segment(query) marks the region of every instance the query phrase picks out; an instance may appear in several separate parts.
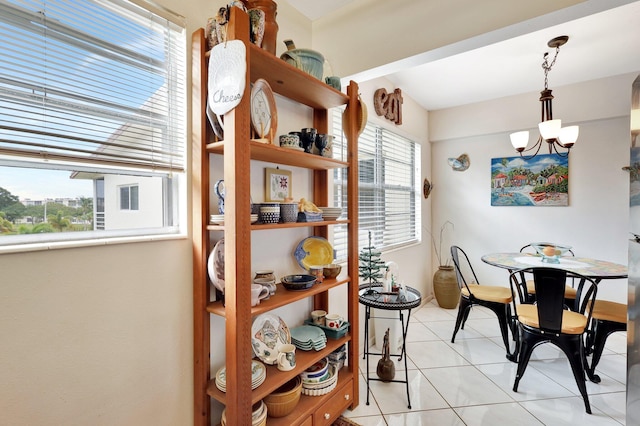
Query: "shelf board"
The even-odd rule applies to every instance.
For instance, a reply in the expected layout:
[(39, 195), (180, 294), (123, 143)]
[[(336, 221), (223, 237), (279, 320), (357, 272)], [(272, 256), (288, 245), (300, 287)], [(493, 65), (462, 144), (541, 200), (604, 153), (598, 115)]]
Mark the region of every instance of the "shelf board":
[(349, 100), (347, 95), (335, 89), (324, 82), (298, 69), (263, 49), (250, 43), (249, 48), (250, 60), (250, 77), (252, 82), (259, 78), (266, 79), (273, 91), (290, 99), (317, 109), (326, 109), (346, 104)]
[[(328, 339), (326, 347), (319, 351), (314, 350), (310, 351), (296, 350), (296, 365), (294, 369), (290, 371), (279, 371), (275, 365), (266, 365), (267, 372), (265, 381), (253, 391), (251, 396), (252, 404), (262, 399), (266, 396), (272, 393), (285, 383), (301, 373), (320, 359), (326, 357), (332, 352), (351, 340), (350, 334), (338, 339)], [(215, 378), (210, 380), (207, 389), (207, 393), (212, 397), (226, 405), (226, 394), (216, 387)], [(344, 366), (339, 373), (339, 379), (346, 373), (348, 373), (348, 366)], [(215, 376), (214, 371), (211, 375)]]
[[(348, 163), (343, 161), (308, 153), (296, 151), (278, 146), (259, 142), (252, 140), (248, 142), (251, 152), (251, 159), (306, 168), (316, 170), (324, 170), (348, 167)], [(220, 141), (207, 144), (207, 151), (216, 154), (224, 154), (224, 141)]]
[[(276, 294), (267, 299), (262, 301), (256, 306), (252, 307), (251, 314), (255, 316), (289, 304), (296, 301), (309, 298), (310, 297), (325, 292), (330, 289), (344, 284), (350, 281), (348, 278), (338, 277), (338, 279), (326, 279), (320, 284), (314, 285), (311, 289), (302, 291), (291, 291), (286, 289), (278, 282), (277, 287)], [(207, 306), (207, 312), (224, 317), (226, 316), (225, 308), (220, 300), (215, 302), (210, 302)]]
[[(251, 225), (251, 230), (261, 230), (276, 229), (289, 228), (312, 227), (316, 227), (330, 225), (347, 224), (351, 221), (347, 220), (336, 220), (334, 221), (304, 222), (292, 222), (288, 223), (268, 224), (256, 223)], [(215, 225), (211, 224), (207, 225), (207, 229), (211, 231), (224, 231), (225, 228), (224, 225)]]

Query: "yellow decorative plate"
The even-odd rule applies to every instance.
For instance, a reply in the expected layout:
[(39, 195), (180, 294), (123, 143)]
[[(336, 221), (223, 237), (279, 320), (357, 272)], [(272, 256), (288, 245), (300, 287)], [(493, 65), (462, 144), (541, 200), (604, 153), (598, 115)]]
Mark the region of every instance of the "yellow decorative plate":
[(313, 236), (304, 239), (299, 243), (294, 252), (294, 256), (303, 269), (308, 270), (310, 266), (323, 265), (332, 263), (335, 257), (335, 253), (332, 246), (329, 241), (322, 237)]

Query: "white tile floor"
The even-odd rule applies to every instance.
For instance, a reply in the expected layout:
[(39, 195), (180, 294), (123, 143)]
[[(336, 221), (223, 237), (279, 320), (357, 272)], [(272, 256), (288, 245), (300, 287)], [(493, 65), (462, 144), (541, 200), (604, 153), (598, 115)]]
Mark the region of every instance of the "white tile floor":
[[(371, 381), (370, 406), (366, 405), (366, 362), (360, 359), (360, 404), (354, 411), (347, 410), (343, 415), (364, 426), (427, 425), (449, 426), (509, 424), (516, 420), (519, 425), (625, 425), (626, 391), (626, 333), (618, 332), (609, 337), (597, 371), (603, 381), (599, 384), (586, 381), (593, 415), (587, 414), (566, 358), (554, 345), (546, 344), (536, 348), (517, 392), (512, 391), (516, 365), (506, 359), (497, 321), (493, 313), (480, 307), (473, 308), (464, 330), (460, 330), (454, 344), (450, 343), (457, 309), (441, 309), (434, 300), (412, 312), (407, 339), (408, 371), (412, 409), (407, 409), (406, 384)], [(370, 377), (377, 377), (375, 371), (379, 357), (370, 356)], [(404, 362), (396, 363), (396, 379), (404, 379)]]

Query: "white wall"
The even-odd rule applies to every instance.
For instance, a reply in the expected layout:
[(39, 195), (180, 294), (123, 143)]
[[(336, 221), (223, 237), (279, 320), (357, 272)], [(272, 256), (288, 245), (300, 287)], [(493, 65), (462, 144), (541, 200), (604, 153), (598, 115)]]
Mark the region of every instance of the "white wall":
[[(531, 112), (527, 127), (517, 127), (523, 110), (540, 108), (536, 94), (513, 97), (464, 107), (432, 112), (430, 118), (432, 129), (433, 211), (433, 226), (440, 226), (446, 219), (455, 223), (453, 243), (461, 246), (469, 254), (481, 282), (508, 285), (506, 271), (481, 263), (480, 256), (491, 252), (518, 251), (520, 247), (532, 241), (551, 241), (572, 245), (577, 256), (593, 257), (622, 264), (627, 264), (629, 175), (620, 168), (629, 164), (629, 117), (631, 85), (636, 74), (619, 76), (554, 90), (554, 116), (580, 125), (580, 136), (570, 155), (569, 170), (569, 207), (491, 207), (490, 202), (490, 158), (517, 156), (509, 141), (510, 131), (536, 126), (540, 111)], [(626, 303), (626, 280), (612, 280), (601, 284), (599, 296)], [(447, 158), (458, 156), (467, 152), (471, 161), (471, 167), (465, 172), (454, 172), (447, 164)]]

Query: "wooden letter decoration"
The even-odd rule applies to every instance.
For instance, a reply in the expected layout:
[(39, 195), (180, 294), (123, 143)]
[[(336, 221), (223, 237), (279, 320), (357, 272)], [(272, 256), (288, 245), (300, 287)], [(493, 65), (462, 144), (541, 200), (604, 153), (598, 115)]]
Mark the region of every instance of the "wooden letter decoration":
[(374, 94), (374, 107), (377, 115), (382, 116), (398, 125), (402, 124), (402, 104), (403, 100), (401, 92), (401, 89), (395, 89), (393, 93), (387, 93), (386, 89), (382, 88), (376, 90)]

